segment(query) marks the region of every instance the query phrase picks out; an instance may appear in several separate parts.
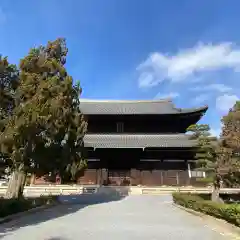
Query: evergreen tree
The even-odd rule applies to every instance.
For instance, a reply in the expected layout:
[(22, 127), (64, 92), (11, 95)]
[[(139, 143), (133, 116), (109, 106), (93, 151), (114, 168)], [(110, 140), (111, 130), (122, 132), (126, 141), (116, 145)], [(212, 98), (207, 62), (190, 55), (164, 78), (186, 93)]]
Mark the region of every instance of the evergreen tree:
[(221, 138), (221, 145), (220, 152), (221, 152), (219, 160), (222, 166), (221, 169), (222, 175), (232, 181), (232, 182), (228, 184), (235, 185), (240, 181), (238, 177), (240, 173), (240, 101), (237, 101), (234, 105), (229, 111), (227, 115), (222, 118), (222, 125), (223, 123)]
[(86, 164), (79, 164), (84, 162), (83, 149), (83, 137), (86, 131), (87, 124), (79, 108), (79, 99), (81, 91), (79, 83), (74, 86), (72, 77), (68, 75), (64, 65), (66, 61), (67, 51), (65, 40), (61, 38), (48, 43), (46, 47), (40, 46), (39, 48), (31, 49), (28, 55), (20, 61), (20, 67), (19, 86), (17, 89), (17, 96), (16, 105), (13, 110), (13, 114), (8, 117), (6, 127), (1, 136), (1, 145), (3, 150), (11, 156), (11, 160), (12, 176), (8, 188), (6, 197), (10, 198), (17, 197), (22, 195), (27, 172), (38, 174), (58, 173), (62, 174), (68, 170), (70, 166), (78, 163), (79, 169)]
[(0, 129), (3, 130), (5, 123), (5, 121), (10, 114), (11, 114), (14, 107), (16, 90), (18, 86), (18, 81), (19, 73), (16, 66), (17, 65), (9, 64), (7, 57), (4, 57), (0, 56), (0, 121), (1, 127)]
[[(17, 69), (16, 65), (10, 64), (8, 61), (7, 57), (4, 57), (0, 56), (0, 133), (4, 131), (7, 121), (9, 115), (11, 115), (15, 104), (16, 90), (18, 86), (19, 80), (18, 82), (19, 73)], [(9, 155), (4, 153), (0, 151), (0, 171), (1, 175), (5, 175), (5, 168), (8, 166), (9, 162)]]
[(192, 138), (192, 139), (197, 140), (196, 151), (195, 160), (196, 158), (196, 166), (198, 170), (204, 171), (211, 175), (212, 175), (215, 170), (216, 156), (216, 139), (215, 137), (211, 137), (209, 125), (205, 124), (194, 124), (196, 125), (191, 125), (187, 130), (193, 133)]
[(213, 179), (213, 185), (212, 200), (217, 202), (221, 200), (219, 196), (220, 188), (225, 178), (226, 179), (231, 180), (235, 179), (238, 182), (237, 176), (239, 176), (239, 151), (238, 138), (240, 131), (240, 126), (238, 121), (238, 117), (240, 117), (236, 112), (240, 110), (239, 103), (236, 103), (233, 109), (230, 110), (227, 116), (223, 117), (222, 121), (223, 125), (223, 129), (222, 134), (220, 139), (212, 138), (211, 139), (209, 131), (210, 129), (208, 125), (196, 125), (190, 126), (189, 131), (194, 131), (193, 138), (197, 140), (196, 163), (197, 167), (202, 170), (207, 172), (212, 175)]
[(196, 158), (196, 165), (197, 169), (198, 169), (205, 172), (210, 176), (212, 177), (213, 185), (212, 200), (215, 201), (220, 201), (219, 194), (220, 185), (221, 179), (219, 174), (220, 166), (220, 151), (219, 142), (217, 138), (215, 137), (211, 137), (209, 125), (201, 124), (203, 125), (193, 125), (189, 127), (188, 131), (194, 132), (193, 133), (192, 138), (198, 141), (196, 146), (197, 146), (195, 158)]

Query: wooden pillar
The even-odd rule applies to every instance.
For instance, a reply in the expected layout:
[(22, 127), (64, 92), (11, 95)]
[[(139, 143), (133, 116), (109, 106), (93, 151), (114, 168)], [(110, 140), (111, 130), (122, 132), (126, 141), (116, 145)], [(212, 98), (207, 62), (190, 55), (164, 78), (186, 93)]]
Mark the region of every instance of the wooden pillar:
[(132, 169), (131, 170), (130, 176), (131, 180), (131, 185), (135, 186), (140, 184), (140, 180), (141, 182), (140, 177), (140, 171), (138, 169), (134, 168)]
[(101, 168), (102, 180), (101, 179), (102, 183), (100, 183), (104, 185), (108, 184), (108, 170), (105, 168), (103, 168), (102, 170)]
[(160, 172), (161, 185), (164, 185), (163, 175), (163, 171)]
[(176, 175), (176, 182), (178, 186), (179, 184), (179, 172), (177, 170)]
[(186, 161), (185, 159), (186, 163), (188, 176), (186, 183), (187, 185), (191, 185), (191, 171), (190, 164), (187, 159)]
[(102, 185), (102, 169), (96, 169), (96, 176), (97, 174), (96, 183), (98, 185)]

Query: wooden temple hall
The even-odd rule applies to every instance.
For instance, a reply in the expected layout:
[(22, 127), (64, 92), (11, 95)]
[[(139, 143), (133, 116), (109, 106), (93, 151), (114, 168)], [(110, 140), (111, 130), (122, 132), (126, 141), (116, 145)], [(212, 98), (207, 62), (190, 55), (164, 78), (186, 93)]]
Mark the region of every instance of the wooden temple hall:
[(190, 140), (190, 136), (186, 134), (186, 130), (189, 126), (198, 122), (202, 116), (207, 111), (207, 107), (203, 107), (194, 109), (184, 109), (176, 108), (171, 100), (136, 101), (96, 100), (86, 100), (82, 99), (80, 107), (88, 122), (88, 132), (84, 138), (84, 145), (87, 151), (88, 161), (88, 168), (79, 180), (80, 184), (121, 185), (130, 185), (134, 186), (139, 185), (151, 186), (168, 185), (193, 185), (197, 183), (196, 177), (204, 177), (204, 173), (200, 172), (194, 171), (194, 158), (196, 146), (196, 141)]

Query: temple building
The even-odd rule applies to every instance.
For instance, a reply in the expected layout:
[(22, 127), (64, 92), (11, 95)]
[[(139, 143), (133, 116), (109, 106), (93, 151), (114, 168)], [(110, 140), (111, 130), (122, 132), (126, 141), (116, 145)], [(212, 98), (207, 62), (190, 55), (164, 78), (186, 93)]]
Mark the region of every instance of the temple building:
[(194, 158), (196, 147), (196, 141), (190, 139), (190, 135), (186, 134), (187, 128), (191, 125), (197, 123), (209, 108), (206, 106), (193, 109), (186, 109), (176, 108), (171, 100), (133, 101), (103, 100), (91, 100), (81, 99), (80, 108), (88, 122), (88, 132), (84, 138), (84, 145), (86, 149), (88, 158), (88, 168), (79, 180), (80, 184), (121, 185), (132, 185), (155, 186), (168, 185), (173, 186), (196, 185), (196, 177), (203, 177), (205, 173), (194, 171)]

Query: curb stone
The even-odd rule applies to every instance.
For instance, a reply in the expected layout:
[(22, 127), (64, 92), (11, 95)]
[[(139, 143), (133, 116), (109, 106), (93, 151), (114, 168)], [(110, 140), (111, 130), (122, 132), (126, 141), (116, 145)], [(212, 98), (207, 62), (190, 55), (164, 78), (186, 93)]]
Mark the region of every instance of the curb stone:
[(236, 237), (233, 239), (240, 240), (240, 228), (222, 219), (216, 218), (210, 215), (205, 214), (201, 212), (198, 212), (192, 209), (184, 207), (175, 203), (172, 204), (172, 205), (189, 213), (196, 216), (200, 217), (206, 221), (206, 225), (209, 225), (213, 223), (213, 222), (222, 226), (219, 226), (221, 230), (225, 230), (225, 232), (227, 231), (226, 235), (232, 235), (232, 237)]
[(52, 204), (48, 204), (41, 206), (30, 209), (29, 210), (17, 213), (6, 216), (7, 217), (0, 218), (0, 224), (4, 223), (20, 218), (29, 214), (31, 214), (37, 212), (41, 210), (44, 210), (55, 206), (59, 204), (57, 203), (50, 203)]

